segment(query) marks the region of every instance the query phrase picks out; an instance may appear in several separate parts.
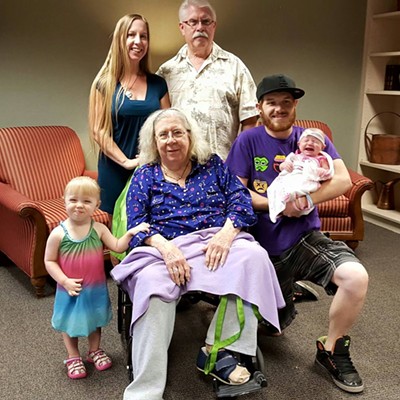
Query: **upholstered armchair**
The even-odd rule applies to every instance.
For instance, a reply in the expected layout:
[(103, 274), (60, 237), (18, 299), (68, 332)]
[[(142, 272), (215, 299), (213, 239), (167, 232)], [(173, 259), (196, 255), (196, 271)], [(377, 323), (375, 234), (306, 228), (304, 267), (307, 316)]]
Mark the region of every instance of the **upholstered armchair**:
[[(29, 276), (38, 296), (43, 296), (47, 273), (44, 264), (44, 252), (47, 238), (51, 230), (67, 217), (65, 211), (62, 197), (65, 186), (70, 179), (77, 176), (87, 175), (97, 179), (97, 171), (86, 171), (84, 156), (79, 137), (72, 129), (62, 126), (38, 126), (29, 127), (0, 128), (0, 252), (5, 254), (16, 266)], [(98, 221), (108, 224), (108, 214), (97, 210), (94, 217)]]
[[(372, 189), (373, 183), (370, 179), (365, 177), (350, 169), (348, 169), (353, 184), (351, 189), (343, 195), (336, 198), (319, 204), (318, 209), (321, 220), (321, 231), (328, 233), (332, 239), (345, 241), (354, 250), (364, 237), (364, 223), (361, 205), (361, 197), (366, 190)], [(311, 127), (315, 127), (320, 129), (333, 141), (332, 133), (328, 125), (320, 121), (312, 120), (297, 120), (294, 124), (306, 128)]]

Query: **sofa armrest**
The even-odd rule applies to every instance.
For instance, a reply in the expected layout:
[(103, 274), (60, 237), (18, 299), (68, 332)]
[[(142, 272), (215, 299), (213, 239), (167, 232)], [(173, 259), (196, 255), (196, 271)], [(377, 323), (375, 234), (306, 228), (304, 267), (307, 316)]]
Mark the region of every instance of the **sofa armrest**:
[[(6, 184), (0, 182), (0, 190), (1, 194), (0, 201), (0, 220), (2, 221), (0, 225), (0, 243), (1, 251), (3, 252), (18, 265), (24, 265), (20, 267), (31, 279), (48, 275), (43, 263), (44, 251), (44, 245), (47, 239), (48, 234), (48, 230), (43, 212), (36, 202), (29, 199)], [(35, 260), (37, 266), (31, 270), (32, 263), (26, 260)], [(21, 244), (22, 248), (16, 251), (16, 243)], [(21, 232), (25, 233), (21, 239)], [(42, 243), (41, 247), (35, 244)], [(20, 263), (14, 260), (16, 258)]]
[(10, 211), (18, 214), (23, 217), (27, 217), (27, 209), (36, 211), (42, 214), (39, 206), (33, 201), (28, 198), (22, 194), (13, 189), (10, 185), (0, 182), (0, 191), (2, 195), (0, 199), (0, 204), (4, 207)]
[(44, 214), (42, 210), (37, 203), (29, 199), (22, 194), (16, 191), (8, 185), (0, 182), (0, 191), (3, 195), (0, 199), (0, 206), (4, 208), (5, 212), (9, 211), (11, 215), (15, 215), (15, 218), (20, 217), (24, 219), (30, 219), (34, 220), (38, 234), (38, 237), (42, 239), (47, 237), (47, 227)]
[(374, 185), (372, 180), (362, 175), (351, 169), (348, 170), (352, 184), (352, 187), (344, 194), (351, 202), (355, 201), (359, 196), (360, 200), (362, 195), (366, 190), (372, 189)]
[(351, 219), (353, 227), (353, 242), (348, 242), (348, 245), (353, 248), (357, 247), (358, 241), (363, 239), (364, 235), (364, 222), (362, 210), (361, 205), (361, 198), (365, 191), (372, 189), (374, 185), (372, 181), (368, 178), (358, 173), (353, 170), (349, 169), (348, 171), (352, 182), (352, 187), (344, 195), (349, 198), (349, 215)]

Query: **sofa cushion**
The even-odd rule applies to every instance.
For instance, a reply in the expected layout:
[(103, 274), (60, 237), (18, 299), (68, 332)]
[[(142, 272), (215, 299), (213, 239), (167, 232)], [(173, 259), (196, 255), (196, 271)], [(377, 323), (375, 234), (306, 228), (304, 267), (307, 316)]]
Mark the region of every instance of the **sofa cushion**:
[(352, 234), (354, 227), (353, 227), (351, 218), (349, 216), (341, 218), (333, 217), (329, 217), (321, 218), (321, 232), (329, 232), (335, 241), (335, 235), (339, 234), (341, 235), (348, 234)]

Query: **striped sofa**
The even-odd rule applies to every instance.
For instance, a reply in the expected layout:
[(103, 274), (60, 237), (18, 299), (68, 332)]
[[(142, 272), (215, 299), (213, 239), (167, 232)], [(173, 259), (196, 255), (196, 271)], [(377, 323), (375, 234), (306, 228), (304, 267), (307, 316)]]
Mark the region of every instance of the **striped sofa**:
[[(321, 220), (321, 231), (328, 233), (332, 239), (345, 241), (354, 250), (360, 241), (364, 239), (364, 223), (361, 206), (361, 198), (364, 192), (373, 188), (373, 183), (370, 179), (365, 177), (350, 169), (348, 169), (353, 184), (351, 189), (346, 193), (334, 199), (322, 203), (317, 206)], [(328, 125), (320, 121), (312, 120), (297, 120), (294, 125), (305, 127), (315, 127), (320, 129), (333, 141), (332, 133)]]
[[(0, 128), (0, 252), (5, 254), (13, 263), (29, 276), (38, 296), (43, 296), (47, 273), (44, 264), (44, 252), (46, 241), (50, 231), (66, 218), (66, 214), (62, 197), (64, 188), (67, 182), (74, 177), (84, 175), (97, 179), (97, 171), (86, 171), (84, 155), (79, 137), (72, 129), (64, 126), (38, 126), (34, 127), (22, 127)], [(94, 217), (98, 221), (108, 224), (108, 214), (97, 210)]]

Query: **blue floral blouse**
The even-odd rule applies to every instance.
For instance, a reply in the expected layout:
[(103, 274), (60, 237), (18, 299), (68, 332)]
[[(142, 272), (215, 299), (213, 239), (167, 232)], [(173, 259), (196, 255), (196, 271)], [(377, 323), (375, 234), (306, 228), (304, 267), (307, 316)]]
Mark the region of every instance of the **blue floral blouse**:
[(198, 230), (213, 227), (222, 227), (229, 217), (235, 227), (247, 227), (255, 224), (257, 219), (252, 207), (250, 193), (235, 175), (231, 174), (227, 167), (217, 155), (213, 155), (204, 166), (192, 161), (192, 169), (186, 180), (186, 187), (183, 188), (179, 185), (165, 180), (159, 164), (147, 164), (138, 169), (132, 179), (126, 198), (127, 216), (127, 225), (128, 229), (142, 222), (148, 222), (151, 227), (149, 233), (141, 232), (132, 238), (130, 243), (131, 249), (143, 244), (143, 240), (155, 234), (160, 234), (169, 240)]

